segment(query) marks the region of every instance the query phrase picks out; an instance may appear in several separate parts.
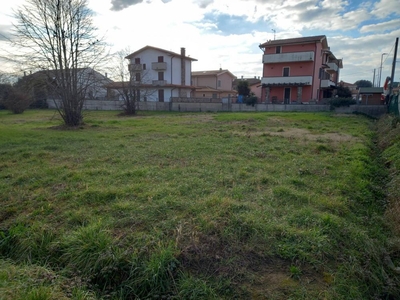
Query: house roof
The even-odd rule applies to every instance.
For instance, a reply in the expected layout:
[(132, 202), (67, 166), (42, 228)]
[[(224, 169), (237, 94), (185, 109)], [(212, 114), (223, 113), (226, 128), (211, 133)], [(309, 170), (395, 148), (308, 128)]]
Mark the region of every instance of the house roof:
[(160, 48), (148, 45), (132, 53), (125, 57), (126, 59), (130, 59), (134, 57), (140, 53), (149, 49), (151, 49), (163, 52), (169, 55), (169, 56), (178, 57), (182, 57), (185, 59), (187, 59), (193, 61), (197, 61), (197, 59), (189, 57), (190, 56), (182, 56), (181, 54), (170, 51)]
[(196, 92), (205, 92), (222, 93), (230, 93), (235, 94), (238, 92), (235, 90), (223, 90), (217, 89), (207, 86), (199, 86), (201, 87), (196, 87)]
[(264, 43), (259, 45), (260, 49), (262, 47), (264, 48), (270, 46), (278, 46), (284, 44), (299, 44), (316, 42), (320, 42), (324, 44), (323, 48), (327, 48), (327, 40), (325, 35), (320, 35), (316, 36), (312, 36), (295, 38), (284, 39), (274, 40), (270, 40)]
[(237, 86), (238, 82), (241, 81), (247, 81), (250, 87), (251, 86), (256, 84), (260, 84), (261, 82), (261, 80), (257, 78), (242, 78), (240, 79), (235, 79), (233, 83), (233, 86)]
[(352, 83), (345, 82), (341, 80), (339, 83), (340, 84), (344, 86), (358, 86), (356, 84)]
[(192, 71), (191, 73), (192, 77), (195, 76), (217, 76), (221, 75), (225, 73), (228, 73), (232, 78), (236, 78), (229, 70), (225, 69), (220, 69), (218, 70), (212, 70), (196, 71)]
[[(77, 68), (76, 70), (79, 78), (85, 80), (87, 83), (81, 85), (98, 83), (99, 85), (104, 86), (113, 82), (114, 81), (101, 73), (89, 67), (85, 68)], [(22, 77), (26, 80), (33, 80), (40, 84), (43, 82), (47, 82), (51, 84), (54, 83), (54, 80), (59, 79), (61, 72), (60, 70), (40, 70), (28, 75)], [(63, 70), (66, 71), (68, 70)]]
[[(161, 85), (145, 84), (141, 84), (136, 87), (147, 89), (153, 89), (172, 88), (181, 88), (194, 89), (197, 87), (193, 86), (184, 85), (170, 84)], [(111, 89), (117, 89), (127, 87), (130, 85), (129, 81), (120, 82), (113, 82), (109, 84), (108, 84), (104, 87)]]
[(360, 87), (359, 90), (359, 94), (382, 94), (383, 92), (383, 88), (381, 87)]

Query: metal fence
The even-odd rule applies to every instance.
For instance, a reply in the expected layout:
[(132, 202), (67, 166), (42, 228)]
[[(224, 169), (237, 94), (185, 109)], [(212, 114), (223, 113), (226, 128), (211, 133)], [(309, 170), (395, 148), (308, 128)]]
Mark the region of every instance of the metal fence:
[(397, 116), (399, 116), (400, 114), (400, 107), (399, 98), (399, 94), (395, 95), (392, 95), (389, 100), (388, 111), (388, 112)]

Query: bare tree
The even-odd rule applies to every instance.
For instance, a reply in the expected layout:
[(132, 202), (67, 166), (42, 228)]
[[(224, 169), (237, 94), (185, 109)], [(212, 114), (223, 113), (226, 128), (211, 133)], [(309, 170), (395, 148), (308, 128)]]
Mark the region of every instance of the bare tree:
[(17, 57), (23, 60), (36, 70), (42, 70), (47, 79), (47, 83), (53, 97), (60, 100), (56, 105), (61, 116), (67, 126), (77, 126), (83, 123), (82, 110), (86, 93), (90, 85), (86, 72), (81, 71), (96, 67), (104, 59), (106, 44), (95, 36), (96, 29), (92, 22), (92, 13), (88, 7), (87, 0), (26, 0), (26, 4), (20, 7), (14, 14), (17, 22), (14, 26), (14, 30), (11, 41), (14, 46), (21, 51)]
[(148, 74), (143, 64), (130, 64), (126, 56), (132, 52), (127, 48), (117, 52), (114, 56), (114, 62), (112, 65), (112, 73), (117, 82), (111, 84), (119, 99), (123, 100), (122, 107), (125, 115), (135, 115), (139, 109), (139, 101), (145, 101), (155, 93), (155, 91)]

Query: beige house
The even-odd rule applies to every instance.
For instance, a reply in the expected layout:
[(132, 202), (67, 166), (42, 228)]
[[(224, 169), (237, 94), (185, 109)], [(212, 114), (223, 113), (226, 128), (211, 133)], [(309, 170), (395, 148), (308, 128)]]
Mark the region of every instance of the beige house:
[(196, 87), (194, 93), (191, 97), (200, 98), (204, 98), (219, 99), (231, 97), (236, 97), (237, 93), (233, 88), (233, 82), (236, 78), (229, 70), (224, 70), (220, 68), (219, 70), (194, 71), (191, 73), (192, 77), (191, 85)]
[(351, 92), (352, 96), (353, 99), (357, 99), (359, 93), (358, 88), (356, 84), (349, 83), (347, 82), (341, 81), (340, 80), (339, 85), (344, 87), (348, 87)]

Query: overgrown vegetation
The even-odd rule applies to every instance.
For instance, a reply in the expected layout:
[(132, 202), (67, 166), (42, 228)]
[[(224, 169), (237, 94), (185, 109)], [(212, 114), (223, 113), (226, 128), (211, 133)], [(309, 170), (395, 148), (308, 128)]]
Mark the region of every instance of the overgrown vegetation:
[[(226, 113), (214, 114), (142, 113), (136, 118), (118, 117), (116, 112), (88, 112), (85, 118), (86, 125), (77, 130), (60, 130), (61, 119), (51, 111), (27, 111), (22, 119), (3, 111), (0, 115), (0, 193), (3, 199), (0, 214), (0, 293), (7, 299), (48, 299), (93, 299), (97, 298), (130, 299), (395, 299), (400, 297), (400, 278), (396, 268), (400, 265), (399, 238), (390, 231), (391, 224), (386, 209), (385, 186), (388, 178), (374, 143), (376, 136), (372, 121), (361, 116), (338, 116), (328, 113)], [(395, 164), (396, 150), (390, 150), (394, 138), (388, 138), (386, 144), (380, 141), (386, 164), (391, 167)]]
[(331, 98), (328, 103), (330, 104), (332, 110), (337, 107), (349, 106), (352, 105), (356, 104), (356, 100), (355, 100), (351, 98)]
[(0, 104), (15, 114), (21, 114), (32, 104), (33, 100), (30, 94), (28, 89), (18, 84), (14, 86), (10, 84), (0, 84)]
[[(389, 173), (388, 181), (387, 185), (388, 207), (386, 211), (387, 220), (389, 223), (389, 227), (392, 229), (394, 237), (394, 242), (400, 235), (400, 220), (398, 216), (400, 215), (400, 139), (400, 121), (399, 117), (393, 116), (387, 116), (380, 119), (377, 125), (379, 139), (378, 140), (378, 145), (382, 152), (382, 159), (388, 169)], [(398, 252), (395, 254), (399, 259), (400, 255), (400, 245), (395, 243)]]

